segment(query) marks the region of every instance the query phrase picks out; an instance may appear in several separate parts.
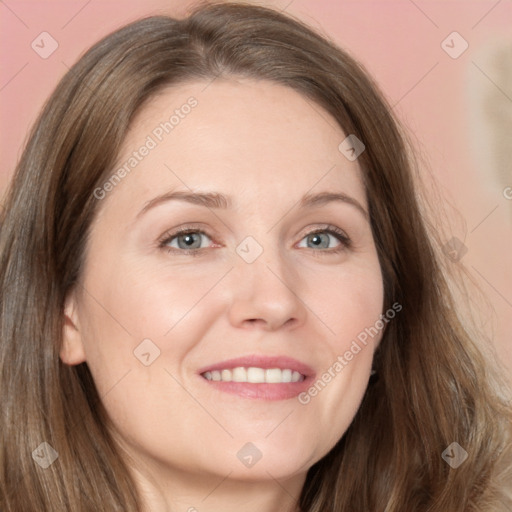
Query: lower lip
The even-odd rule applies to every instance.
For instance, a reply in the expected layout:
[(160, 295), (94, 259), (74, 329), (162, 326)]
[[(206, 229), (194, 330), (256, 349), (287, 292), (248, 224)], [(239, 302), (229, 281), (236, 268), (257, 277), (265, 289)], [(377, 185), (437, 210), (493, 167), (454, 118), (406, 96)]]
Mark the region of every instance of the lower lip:
[(294, 398), (307, 389), (311, 385), (312, 377), (306, 377), (303, 381), (286, 383), (265, 383), (231, 382), (214, 381), (205, 379), (204, 377), (200, 376), (203, 381), (216, 389), (220, 391), (239, 396), (243, 398), (265, 400), (284, 400)]

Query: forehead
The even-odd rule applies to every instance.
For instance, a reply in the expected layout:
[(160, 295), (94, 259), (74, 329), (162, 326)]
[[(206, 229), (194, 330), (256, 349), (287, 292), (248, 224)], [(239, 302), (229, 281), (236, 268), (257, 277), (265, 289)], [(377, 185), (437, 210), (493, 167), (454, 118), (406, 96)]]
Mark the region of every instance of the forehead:
[(242, 196), (246, 202), (254, 198), (260, 201), (266, 196), (270, 202), (298, 197), (309, 191), (334, 190), (352, 194), (364, 204), (365, 194), (357, 161), (349, 161), (338, 148), (346, 136), (333, 117), (319, 106), (289, 87), (267, 81), (243, 79), (217, 79), (212, 82), (198, 82), (182, 84), (163, 90), (147, 102), (134, 119), (119, 156), (115, 170), (124, 166), (127, 174), (111, 194), (112, 198), (121, 194), (132, 204), (142, 202), (163, 191), (176, 188), (198, 190), (214, 190), (235, 196)]

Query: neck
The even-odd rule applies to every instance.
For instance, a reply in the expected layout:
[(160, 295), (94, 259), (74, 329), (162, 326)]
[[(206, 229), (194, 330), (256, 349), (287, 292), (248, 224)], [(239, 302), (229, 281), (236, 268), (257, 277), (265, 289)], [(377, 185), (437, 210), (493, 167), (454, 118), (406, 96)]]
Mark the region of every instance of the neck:
[(256, 480), (252, 481), (232, 478), (230, 472), (224, 476), (202, 474), (198, 473), (192, 474), (182, 471), (167, 471), (166, 476), (155, 477), (155, 472), (138, 468), (133, 474), (144, 505), (143, 512), (241, 512), (300, 512), (299, 501), (300, 493), (305, 481), (306, 473), (297, 474), (287, 479), (276, 480), (270, 476), (265, 480)]

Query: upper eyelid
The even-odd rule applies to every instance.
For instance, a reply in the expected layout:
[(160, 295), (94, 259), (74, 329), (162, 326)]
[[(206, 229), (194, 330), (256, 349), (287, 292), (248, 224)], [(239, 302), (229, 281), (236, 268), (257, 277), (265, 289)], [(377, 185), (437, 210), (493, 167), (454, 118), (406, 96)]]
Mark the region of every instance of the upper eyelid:
[(201, 228), (189, 227), (185, 227), (183, 228), (175, 230), (171, 230), (163, 234), (158, 240), (159, 245), (164, 245), (174, 239), (180, 236), (190, 233), (200, 233), (207, 236), (210, 240), (214, 241), (214, 237), (208, 233), (205, 229)]

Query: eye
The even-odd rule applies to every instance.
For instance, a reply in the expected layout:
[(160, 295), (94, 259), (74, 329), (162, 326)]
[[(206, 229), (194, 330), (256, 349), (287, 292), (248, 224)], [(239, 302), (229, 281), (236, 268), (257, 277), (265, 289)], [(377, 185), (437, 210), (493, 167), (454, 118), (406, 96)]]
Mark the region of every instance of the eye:
[(341, 230), (333, 226), (327, 227), (329, 228), (318, 229), (307, 234), (301, 241), (297, 247), (303, 247), (315, 249), (329, 249), (326, 252), (334, 253), (339, 252), (350, 246), (350, 238)]
[(196, 251), (208, 247), (212, 242), (211, 238), (203, 231), (196, 229), (186, 229), (188, 228), (179, 230), (174, 233), (166, 235), (164, 240), (160, 243), (161, 247), (180, 251), (186, 253), (190, 251)]
[[(184, 255), (197, 255), (201, 254), (203, 249), (215, 246), (210, 236), (201, 229), (189, 227), (183, 227), (179, 229), (164, 235), (159, 243), (159, 247), (168, 251)], [(330, 226), (323, 228), (314, 230), (307, 234), (299, 243), (297, 247), (303, 247), (311, 249), (322, 249), (322, 251), (314, 251), (330, 254), (340, 252), (351, 246), (351, 240), (343, 231), (335, 226)]]

